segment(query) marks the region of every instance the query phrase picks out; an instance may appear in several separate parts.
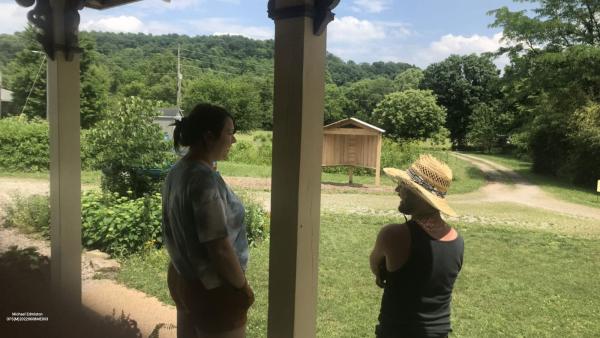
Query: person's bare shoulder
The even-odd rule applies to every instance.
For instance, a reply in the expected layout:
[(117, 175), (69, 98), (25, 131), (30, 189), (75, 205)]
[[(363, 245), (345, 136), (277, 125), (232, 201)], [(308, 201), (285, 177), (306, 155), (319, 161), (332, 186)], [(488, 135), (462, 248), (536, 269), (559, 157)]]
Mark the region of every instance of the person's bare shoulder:
[(386, 247), (394, 247), (400, 244), (400, 245), (408, 243), (410, 240), (410, 232), (407, 223), (403, 223), (401, 224), (388, 224), (383, 227), (380, 232), (380, 236), (384, 241)]

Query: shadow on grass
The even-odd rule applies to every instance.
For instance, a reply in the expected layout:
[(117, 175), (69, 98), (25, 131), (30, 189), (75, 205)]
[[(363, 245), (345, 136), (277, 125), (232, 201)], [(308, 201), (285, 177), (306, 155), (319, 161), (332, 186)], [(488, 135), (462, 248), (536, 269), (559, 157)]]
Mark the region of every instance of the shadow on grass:
[(368, 188), (365, 185), (357, 183), (343, 183), (327, 181), (322, 181), (321, 184), (339, 187), (362, 188)]
[[(0, 332), (2, 337), (63, 337), (67, 338), (74, 337), (105, 338), (109, 337), (124, 338), (141, 338), (142, 334), (137, 326), (137, 322), (123, 313), (116, 315), (114, 309), (112, 316), (102, 316), (83, 306), (75, 311), (74, 320), (68, 323), (68, 328), (59, 334), (54, 326), (61, 315), (70, 311), (61, 307), (57, 312), (53, 312), (51, 302), (50, 265), (50, 259), (39, 254), (35, 248), (18, 249), (14, 246), (0, 255)], [(159, 324), (149, 337), (158, 337), (158, 332), (164, 325)], [(35, 318), (37, 321), (17, 321), (11, 318)], [(44, 317), (49, 318), (46, 322)]]

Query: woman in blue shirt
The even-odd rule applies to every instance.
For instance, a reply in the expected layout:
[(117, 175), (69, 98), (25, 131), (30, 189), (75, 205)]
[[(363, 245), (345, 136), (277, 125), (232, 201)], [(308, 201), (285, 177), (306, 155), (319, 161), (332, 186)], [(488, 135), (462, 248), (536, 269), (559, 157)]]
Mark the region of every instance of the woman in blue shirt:
[(245, 277), (248, 258), (248, 243), (244, 218), (244, 208), (238, 197), (233, 193), (213, 167), (213, 162), (225, 159), (235, 139), (235, 126), (232, 116), (222, 108), (207, 104), (199, 104), (190, 113), (175, 124), (174, 143), (176, 151), (182, 146), (189, 148), (188, 153), (176, 163), (167, 175), (162, 192), (163, 220), (163, 240), (171, 259), (168, 272), (168, 281), (170, 293), (177, 306), (177, 337), (245, 337), (246, 312), (254, 300), (254, 295)]

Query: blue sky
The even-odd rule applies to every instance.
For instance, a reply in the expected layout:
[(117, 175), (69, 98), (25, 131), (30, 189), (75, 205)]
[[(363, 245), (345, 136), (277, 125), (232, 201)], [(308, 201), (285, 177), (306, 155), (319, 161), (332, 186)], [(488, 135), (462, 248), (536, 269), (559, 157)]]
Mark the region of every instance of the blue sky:
[[(336, 19), (328, 27), (328, 50), (344, 59), (358, 62), (391, 61), (407, 62), (422, 67), (442, 60), (451, 54), (477, 53), (496, 50), (501, 44), (501, 30), (488, 28), (493, 19), (485, 13), (492, 9), (507, 6), (513, 10), (524, 9), (526, 5), (508, 0), (342, 0), (335, 9)], [(155, 34), (176, 33), (190, 35), (237, 34), (256, 39), (268, 39), (274, 36), (274, 23), (266, 15), (267, 0), (173, 0), (169, 3), (161, 0), (144, 0), (133, 4), (102, 11), (84, 9), (81, 14), (81, 29), (120, 32), (139, 32)], [(0, 33), (11, 33), (22, 28), (26, 22), (26, 13), (28, 9), (22, 8), (13, 0), (0, 0)], [(495, 62), (501, 67), (507, 62), (504, 58)]]

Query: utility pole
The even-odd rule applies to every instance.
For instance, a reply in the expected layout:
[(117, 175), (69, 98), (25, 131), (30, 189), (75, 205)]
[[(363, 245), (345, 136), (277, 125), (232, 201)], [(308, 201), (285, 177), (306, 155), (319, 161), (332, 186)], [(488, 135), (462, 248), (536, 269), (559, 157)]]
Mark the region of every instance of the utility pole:
[(180, 54), (180, 46), (178, 43), (177, 63), (177, 106), (180, 111), (181, 111), (181, 84), (183, 76), (182, 75), (181, 71)]

